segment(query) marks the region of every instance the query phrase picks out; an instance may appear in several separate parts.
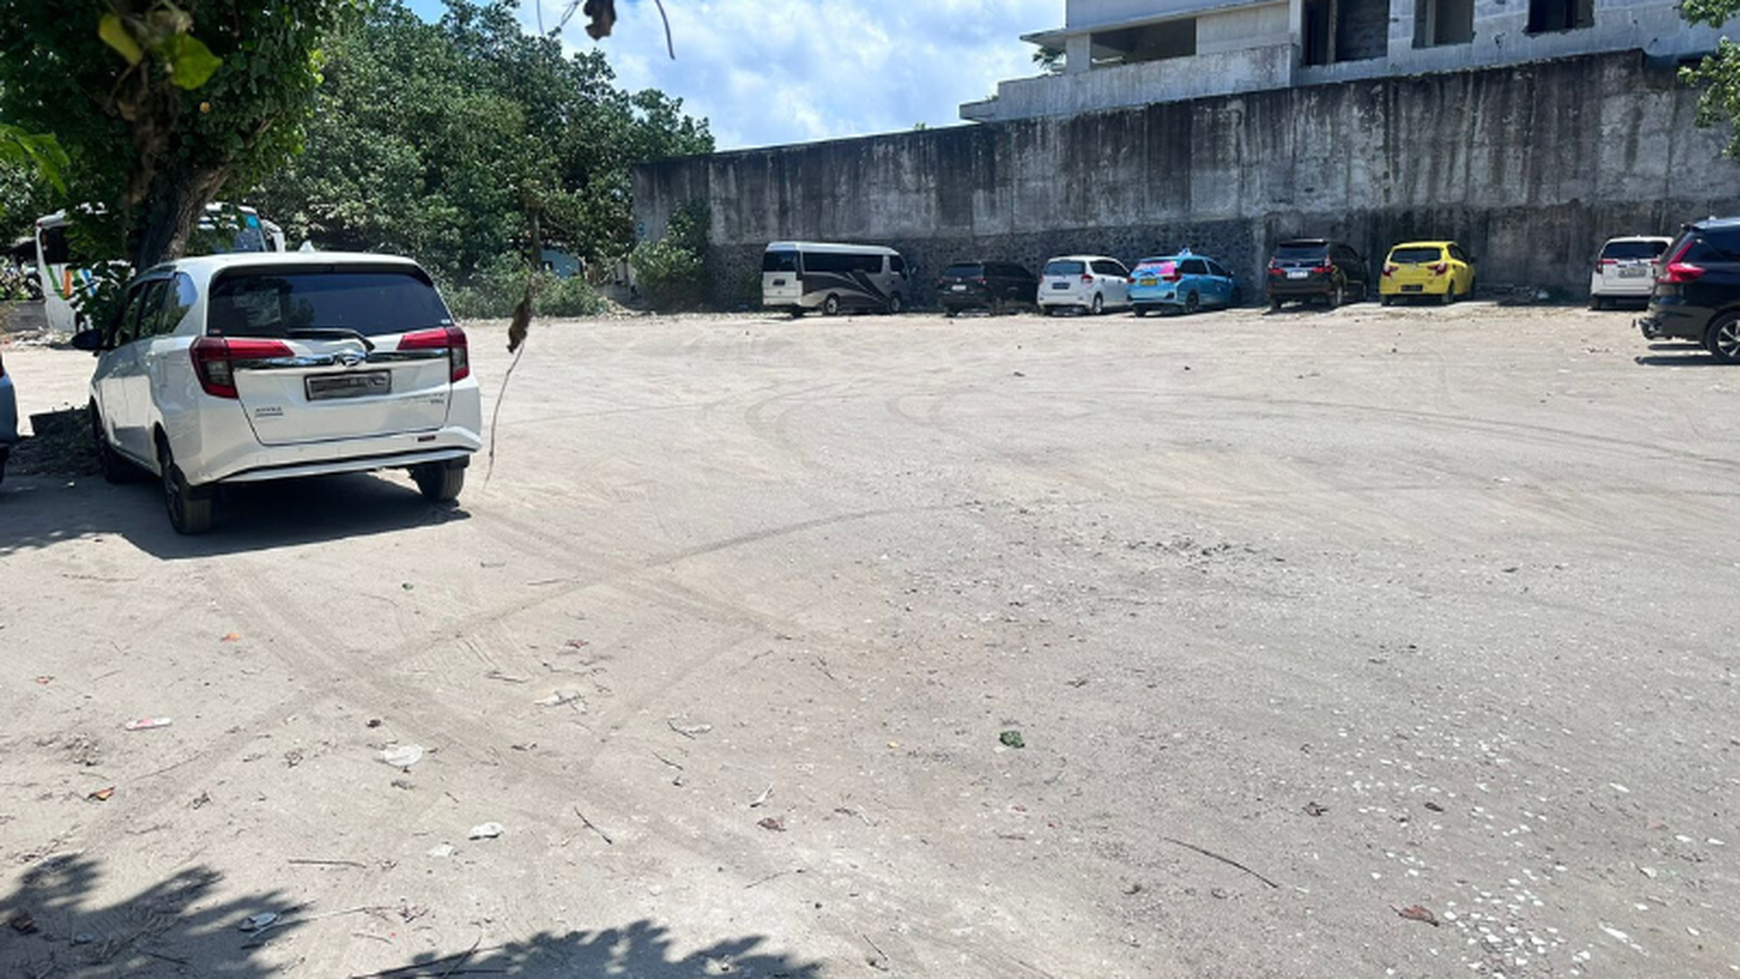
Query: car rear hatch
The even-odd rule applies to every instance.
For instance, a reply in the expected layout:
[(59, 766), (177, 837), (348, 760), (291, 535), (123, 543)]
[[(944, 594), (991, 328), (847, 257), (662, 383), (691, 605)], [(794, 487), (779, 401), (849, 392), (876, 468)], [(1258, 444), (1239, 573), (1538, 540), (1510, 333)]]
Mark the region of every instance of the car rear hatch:
[(763, 254), (763, 305), (795, 304), (802, 299), (803, 287), (801, 256), (799, 251), (788, 249), (770, 249)]
[(1048, 298), (1072, 297), (1084, 287), (1093, 285), (1093, 278), (1084, 260), (1059, 259), (1049, 262), (1043, 270), (1039, 290), (1039, 296), (1042, 302)]
[(1268, 276), (1271, 284), (1278, 288), (1321, 287), (1333, 270), (1326, 245), (1293, 245), (1281, 244), (1268, 264)]
[(1664, 250), (1663, 243), (1646, 241), (1613, 241), (1606, 244), (1597, 260), (1596, 269), (1605, 291), (1648, 293), (1653, 283), (1656, 262)]
[(344, 265), (243, 267), (224, 271), (213, 281), (206, 332), (192, 347), (196, 373), (207, 394), (238, 399), (260, 444), (274, 446), (435, 431), (446, 423), (453, 384), (469, 375), (467, 342), (424, 273), (413, 265)]
[(1131, 272), (1130, 294), (1133, 299), (1147, 295), (1169, 293), (1182, 277), (1177, 260), (1169, 258), (1142, 259)]
[(961, 263), (947, 267), (938, 279), (939, 299), (946, 304), (958, 304), (970, 302), (982, 302), (989, 293), (983, 265)]
[(1393, 249), (1384, 269), (1384, 275), (1392, 280), (1402, 292), (1419, 292), (1430, 291), (1448, 282), (1449, 267), (1442, 249), (1434, 247), (1415, 247)]

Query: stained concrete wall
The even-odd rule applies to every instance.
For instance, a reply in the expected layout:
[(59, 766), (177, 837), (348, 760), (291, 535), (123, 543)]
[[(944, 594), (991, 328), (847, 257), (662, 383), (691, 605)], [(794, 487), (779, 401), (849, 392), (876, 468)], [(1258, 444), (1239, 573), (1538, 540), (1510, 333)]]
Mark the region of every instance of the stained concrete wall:
[(770, 239), (820, 239), (893, 244), (931, 275), (955, 259), (1016, 260), (1034, 268), (1050, 255), (1079, 251), (1109, 254), (1126, 261), (1184, 246), (1212, 255), (1238, 273), (1252, 295), (1273, 242), (1296, 234), (1346, 239), (1376, 262), (1395, 240), (1453, 236), (1479, 258), (1483, 285), (1543, 285), (1575, 293), (1587, 287), (1588, 262), (1605, 236), (1672, 230), (1682, 221), (1715, 213), (1740, 213), (1740, 164), (1721, 155), (1725, 132), (1694, 127), (1695, 94), (1633, 52), (1505, 68), (1218, 97), (1127, 110), (969, 126), (682, 159), (636, 168), (636, 220), (657, 237), (674, 208), (693, 200), (711, 205), (716, 297), (728, 303), (754, 294), (760, 251)]

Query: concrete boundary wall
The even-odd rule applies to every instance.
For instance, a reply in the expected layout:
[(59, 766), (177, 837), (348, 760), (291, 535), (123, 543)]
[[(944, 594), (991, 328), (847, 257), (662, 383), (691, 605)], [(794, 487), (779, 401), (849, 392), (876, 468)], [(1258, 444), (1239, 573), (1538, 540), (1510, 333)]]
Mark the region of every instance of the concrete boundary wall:
[(1413, 237), (1455, 237), (1478, 257), (1484, 286), (1539, 285), (1575, 294), (1586, 288), (1589, 262), (1604, 236), (1673, 230), (1683, 221), (1715, 213), (1740, 214), (1740, 164), (1721, 155), (1727, 131), (1694, 127), (1696, 94), (1633, 51), (1510, 67), (1218, 97), (1066, 117), (1033, 119), (684, 158), (638, 167), (634, 177), (636, 220), (649, 237), (659, 237), (673, 209), (694, 200), (710, 206), (715, 298), (731, 305), (754, 296), (761, 247), (777, 238), (891, 243), (923, 268), (917, 303), (933, 299), (928, 282), (949, 261), (970, 257), (1018, 261), (1035, 269), (1049, 255), (1082, 251), (1133, 259), (1186, 246), (1218, 258), (1237, 273), (1254, 299), (1269, 249), (1283, 236), (1318, 235), (1345, 239), (1378, 263), (1389, 243)]

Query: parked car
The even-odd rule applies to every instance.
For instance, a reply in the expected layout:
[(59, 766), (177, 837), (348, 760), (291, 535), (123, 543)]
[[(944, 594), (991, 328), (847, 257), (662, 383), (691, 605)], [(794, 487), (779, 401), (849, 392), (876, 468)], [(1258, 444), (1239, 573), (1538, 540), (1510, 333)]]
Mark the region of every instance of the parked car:
[(1472, 295), (1475, 283), (1475, 261), (1454, 241), (1417, 241), (1398, 244), (1392, 248), (1383, 268), (1380, 283), (1380, 298), (1383, 305), (1390, 305), (1396, 298), (1435, 297), (1444, 305)]
[(1266, 296), (1272, 310), (1279, 310), (1288, 300), (1307, 301), (1322, 298), (1330, 308), (1336, 308), (1349, 300), (1362, 301), (1369, 299), (1370, 285), (1369, 272), (1365, 259), (1349, 245), (1322, 239), (1294, 239), (1279, 243), (1267, 266)]
[(1740, 364), (1740, 218), (1722, 218), (1690, 223), (1665, 252), (1645, 316), (1637, 324), (1648, 339), (1684, 339), (1702, 343), (1720, 362)]
[(1595, 261), (1591, 274), (1589, 309), (1599, 310), (1620, 299), (1643, 299), (1646, 303), (1652, 292), (1656, 275), (1656, 263), (1673, 239), (1667, 237), (1645, 236), (1627, 236), (1609, 239), (1603, 246)]
[(1232, 275), (1216, 261), (1184, 249), (1175, 255), (1142, 259), (1137, 265), (1130, 291), (1131, 304), (1137, 316), (1143, 316), (1152, 311), (1180, 310), (1193, 313), (1204, 307), (1224, 307), (1242, 303), (1242, 295)]
[(171, 524), (181, 533), (204, 532), (212, 523), (214, 490), (221, 484), (405, 467), (426, 499), (445, 501), (459, 496), (470, 455), (481, 447), (481, 400), (469, 367), (468, 344), (424, 270), (409, 259), (344, 253), (230, 254), (181, 260), (150, 268), (129, 285), (119, 312), (103, 328), (80, 331), (73, 345), (96, 352), (98, 363), (90, 384), (90, 419), (104, 477), (119, 482), (143, 469), (161, 479)]
[(950, 264), (942, 273), (937, 282), (939, 302), (947, 316), (951, 317), (968, 308), (985, 308), (994, 312), (1012, 304), (1032, 304), (1036, 299), (1038, 279), (1024, 267), (1014, 263), (974, 261)]
[(1038, 305), (1045, 315), (1054, 315), (1059, 308), (1073, 308), (1097, 314), (1111, 308), (1122, 308), (1128, 306), (1129, 270), (1118, 260), (1103, 256), (1075, 255), (1053, 258), (1047, 262), (1042, 272), (1037, 294)]
[(6, 371), (2, 354), (0, 357), (0, 482), (3, 482), (5, 470), (12, 446), (17, 442), (17, 414), (16, 393), (12, 379)]

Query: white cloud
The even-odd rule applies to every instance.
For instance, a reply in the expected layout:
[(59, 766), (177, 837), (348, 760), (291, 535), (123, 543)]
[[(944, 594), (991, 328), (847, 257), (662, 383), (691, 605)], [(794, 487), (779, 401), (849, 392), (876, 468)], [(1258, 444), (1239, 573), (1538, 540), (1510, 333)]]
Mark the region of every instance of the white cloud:
[[(1018, 39), (1021, 33), (1062, 25), (1063, 0), (945, 0), (914, 4), (869, 0), (667, 0), (677, 60), (666, 54), (664, 30), (653, 0), (617, 0), (619, 20), (612, 36), (599, 43), (625, 88), (656, 88), (684, 100), (685, 111), (708, 118), (722, 150), (910, 129), (915, 123), (937, 126), (959, 123), (958, 104), (991, 95), (999, 80), (1033, 75), (1032, 47)], [(564, 31), (564, 40), (572, 46), (590, 45), (577, 14)], [(543, 0), (546, 27), (555, 25), (567, 0)], [(529, 24), (536, 24), (535, 0), (528, 0), (521, 17)]]

